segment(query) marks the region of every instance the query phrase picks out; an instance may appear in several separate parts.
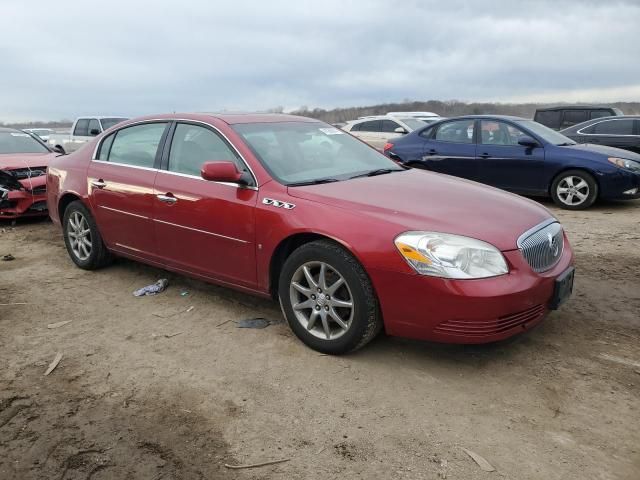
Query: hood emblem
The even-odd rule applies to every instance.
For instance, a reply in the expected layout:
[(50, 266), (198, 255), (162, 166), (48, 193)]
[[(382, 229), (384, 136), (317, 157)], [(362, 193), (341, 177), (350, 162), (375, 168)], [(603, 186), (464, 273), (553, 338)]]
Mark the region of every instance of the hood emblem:
[(291, 203), (281, 201), (265, 197), (262, 201), (263, 204), (272, 206), (278, 208), (283, 208), (287, 210), (291, 210), (291, 209), (295, 208), (296, 205)]

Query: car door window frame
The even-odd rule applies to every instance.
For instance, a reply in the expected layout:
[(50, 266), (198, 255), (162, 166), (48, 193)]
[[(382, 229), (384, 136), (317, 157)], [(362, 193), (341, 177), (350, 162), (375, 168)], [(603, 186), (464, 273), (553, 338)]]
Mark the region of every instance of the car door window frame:
[[(172, 120), (164, 119), (150, 120), (126, 125), (122, 127), (101, 139), (97, 144), (92, 157), (92, 162), (97, 162), (108, 163), (114, 165), (146, 170), (158, 170), (161, 164), (161, 160), (164, 152), (168, 133), (172, 124)], [(149, 124), (166, 124), (158, 145), (152, 167), (148, 167), (110, 161), (111, 150), (118, 133), (122, 130)], [(101, 149), (108, 139), (111, 139), (108, 146), (107, 159), (105, 160), (100, 159)]]
[(200, 176), (193, 175), (179, 172), (175, 172), (168, 169), (170, 152), (172, 143), (175, 133), (178, 124), (186, 124), (201, 127), (211, 131), (213, 134), (217, 135), (236, 156), (239, 162), (244, 166), (251, 177), (251, 182), (247, 185), (241, 185), (233, 183), (223, 182), (213, 182), (219, 184), (233, 186), (240, 188), (244, 188), (258, 190), (258, 185), (257, 178), (248, 163), (239, 151), (220, 130), (208, 123), (185, 119), (175, 119), (172, 123), (166, 134), (158, 169), (163, 172), (168, 174), (175, 175), (207, 181)]

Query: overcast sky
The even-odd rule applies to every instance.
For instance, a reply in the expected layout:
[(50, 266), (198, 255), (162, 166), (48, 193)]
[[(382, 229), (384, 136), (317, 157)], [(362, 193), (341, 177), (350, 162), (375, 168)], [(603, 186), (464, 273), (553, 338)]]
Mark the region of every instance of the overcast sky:
[(640, 101), (640, 0), (618, 1), (591, 0), (535, 1), (495, 0), (460, 1), (456, 0), (254, 0), (106, 0), (93, 2), (72, 0), (3, 0), (0, 9), (0, 121), (72, 118), (82, 114), (120, 114), (128, 116), (173, 111), (261, 110), (279, 106), (290, 109), (302, 106), (327, 108), (398, 101), (440, 99), (508, 101)]

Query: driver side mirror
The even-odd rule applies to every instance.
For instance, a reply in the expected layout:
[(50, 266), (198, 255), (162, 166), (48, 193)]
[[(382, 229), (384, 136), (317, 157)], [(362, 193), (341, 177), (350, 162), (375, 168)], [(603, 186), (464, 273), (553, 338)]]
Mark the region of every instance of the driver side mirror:
[(61, 146), (57, 145), (52, 147), (51, 147), (53, 151), (62, 155), (65, 155), (66, 153), (64, 149)]
[(394, 131), (395, 133), (406, 134), (408, 133), (406, 129), (402, 127), (396, 127)]
[(534, 148), (540, 146), (540, 145), (535, 139), (531, 137), (526, 135), (523, 135), (518, 138), (518, 144), (525, 147)]
[(91, 129), (90, 132), (89, 132), (91, 136), (96, 136), (100, 134), (100, 131), (97, 129)]
[(202, 178), (209, 181), (233, 183), (243, 185), (247, 185), (248, 183), (244, 177), (244, 174), (238, 170), (236, 164), (230, 161), (208, 161), (203, 164), (201, 168), (201, 174)]

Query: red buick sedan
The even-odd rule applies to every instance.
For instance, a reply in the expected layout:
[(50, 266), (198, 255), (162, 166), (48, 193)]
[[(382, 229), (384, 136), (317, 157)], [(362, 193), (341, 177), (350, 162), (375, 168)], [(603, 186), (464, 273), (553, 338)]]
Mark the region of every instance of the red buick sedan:
[(366, 345), (383, 327), (388, 334), (445, 342), (477, 343), (501, 340), (533, 327), (571, 295), (573, 283), (572, 252), (560, 223), (538, 203), (490, 187), (444, 175), (403, 168), (349, 134), (313, 119), (282, 115), (242, 115), (176, 114), (140, 118), (123, 123), (102, 134), (82, 150), (56, 159), (49, 167), (47, 182), (49, 214), (61, 226), (69, 256), (80, 268), (93, 269), (106, 265), (115, 254), (219, 284), (278, 299), (290, 327), (305, 344), (322, 352), (340, 354)]

